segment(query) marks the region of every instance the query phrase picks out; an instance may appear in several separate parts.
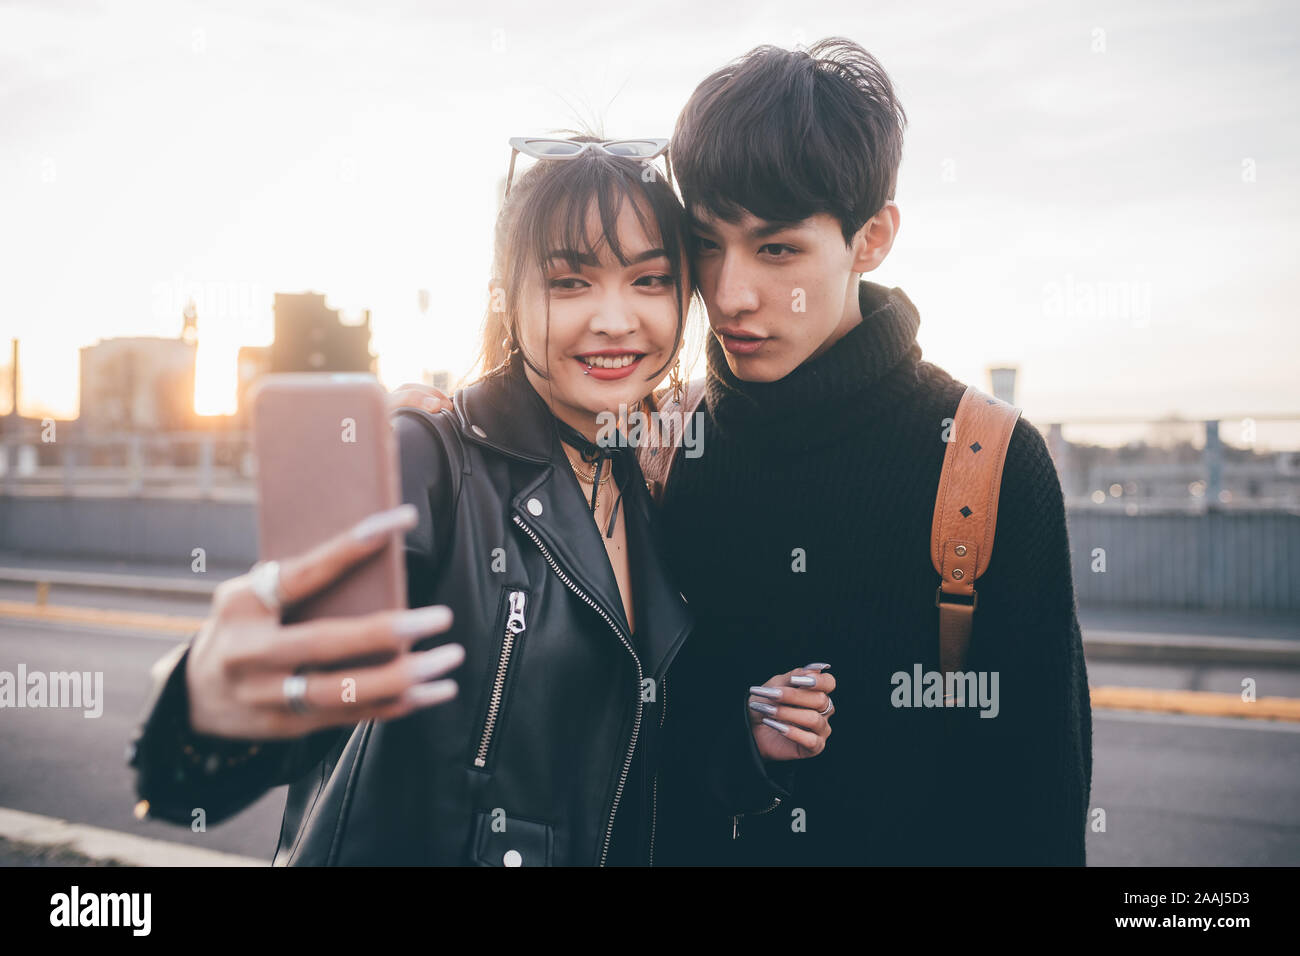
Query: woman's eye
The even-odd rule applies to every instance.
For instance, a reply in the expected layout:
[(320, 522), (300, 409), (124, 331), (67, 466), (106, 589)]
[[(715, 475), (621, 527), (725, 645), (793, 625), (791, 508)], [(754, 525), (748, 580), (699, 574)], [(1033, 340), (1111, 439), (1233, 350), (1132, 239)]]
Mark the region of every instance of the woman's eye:
[(564, 277), (560, 278), (554, 278), (549, 281), (549, 288), (567, 291), (571, 291), (583, 288), (589, 285), (584, 280), (574, 277)]
[(779, 243), (770, 243), (760, 247), (759, 252), (767, 254), (775, 258), (785, 258), (799, 251), (791, 246)]
[(673, 276), (664, 274), (654, 274), (639, 277), (634, 284), (657, 289), (670, 288), (673, 286)]

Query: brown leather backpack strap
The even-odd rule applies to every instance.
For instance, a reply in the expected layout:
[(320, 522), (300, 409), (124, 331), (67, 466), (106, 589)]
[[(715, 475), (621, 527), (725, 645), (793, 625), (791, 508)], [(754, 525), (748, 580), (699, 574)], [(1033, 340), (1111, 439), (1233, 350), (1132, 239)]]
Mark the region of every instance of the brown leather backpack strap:
[(659, 412), (662, 429), (650, 429), (645, 433), (653, 438), (656, 434), (662, 440), (642, 442), (638, 450), (638, 461), (645, 479), (647, 489), (656, 502), (662, 501), (664, 491), (674, 464), (678, 459), (689, 417), (695, 413), (705, 394), (705, 384), (704, 379), (687, 383), (680, 407), (668, 397), (663, 398)]
[(963, 670), (977, 602), (974, 581), (985, 572), (992, 554), (1002, 474), (1008, 445), (1022, 410), (969, 386), (960, 400), (952, 425), (938, 489), (932, 525), (932, 564), (941, 577), (935, 600), (939, 613), (941, 671), (948, 672)]

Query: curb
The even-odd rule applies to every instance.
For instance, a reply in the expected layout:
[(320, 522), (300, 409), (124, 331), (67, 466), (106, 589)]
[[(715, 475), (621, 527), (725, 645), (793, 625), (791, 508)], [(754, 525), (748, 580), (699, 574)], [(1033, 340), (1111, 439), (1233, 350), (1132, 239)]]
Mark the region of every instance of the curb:
[(1086, 658), (1100, 660), (1132, 660), (1164, 663), (1261, 664), (1300, 669), (1300, 641), (1265, 638), (1185, 635), (1139, 632), (1105, 631), (1088, 631), (1082, 639)]
[[(67, 587), (92, 590), (123, 591), (161, 596), (211, 598), (221, 579), (176, 576), (170, 577), (113, 572), (76, 571), (57, 569), (40, 569), (0, 566), (0, 582)], [(240, 572), (233, 572), (225, 576), (234, 576)]]
[(15, 843), (47, 847), (62, 846), (82, 856), (98, 860), (113, 860), (128, 865), (148, 867), (171, 866), (200, 867), (269, 867), (269, 861), (134, 835), (6, 808), (0, 808), (0, 836)]
[(144, 631), (154, 631), (183, 636), (193, 634), (201, 627), (203, 619), (181, 616), (64, 605), (44, 605), (15, 601), (0, 601), (0, 619), (6, 618)]

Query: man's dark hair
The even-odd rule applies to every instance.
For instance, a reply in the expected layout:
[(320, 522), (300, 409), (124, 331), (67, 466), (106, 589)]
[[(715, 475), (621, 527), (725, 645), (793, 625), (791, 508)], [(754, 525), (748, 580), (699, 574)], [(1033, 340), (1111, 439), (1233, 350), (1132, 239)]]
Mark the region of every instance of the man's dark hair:
[(763, 45), (707, 77), (696, 89), (677, 120), (670, 157), (688, 210), (700, 209), (729, 223), (741, 219), (745, 210), (764, 220), (797, 221), (824, 212), (839, 220), (846, 241), (894, 195), (906, 117), (883, 66), (860, 45), (835, 36), (817, 42), (806, 51)]

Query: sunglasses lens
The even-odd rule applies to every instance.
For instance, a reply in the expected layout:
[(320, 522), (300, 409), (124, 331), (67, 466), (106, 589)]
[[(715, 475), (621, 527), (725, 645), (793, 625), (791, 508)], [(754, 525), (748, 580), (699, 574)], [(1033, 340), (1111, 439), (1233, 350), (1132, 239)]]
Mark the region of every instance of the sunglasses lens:
[(659, 151), (659, 146), (655, 142), (638, 140), (629, 140), (627, 141), (619, 141), (606, 144), (604, 148), (614, 155), (638, 158), (651, 158)]
[(528, 140), (527, 145), (534, 154), (540, 156), (560, 156), (573, 155), (581, 151), (584, 144), (563, 141), (547, 140)]

